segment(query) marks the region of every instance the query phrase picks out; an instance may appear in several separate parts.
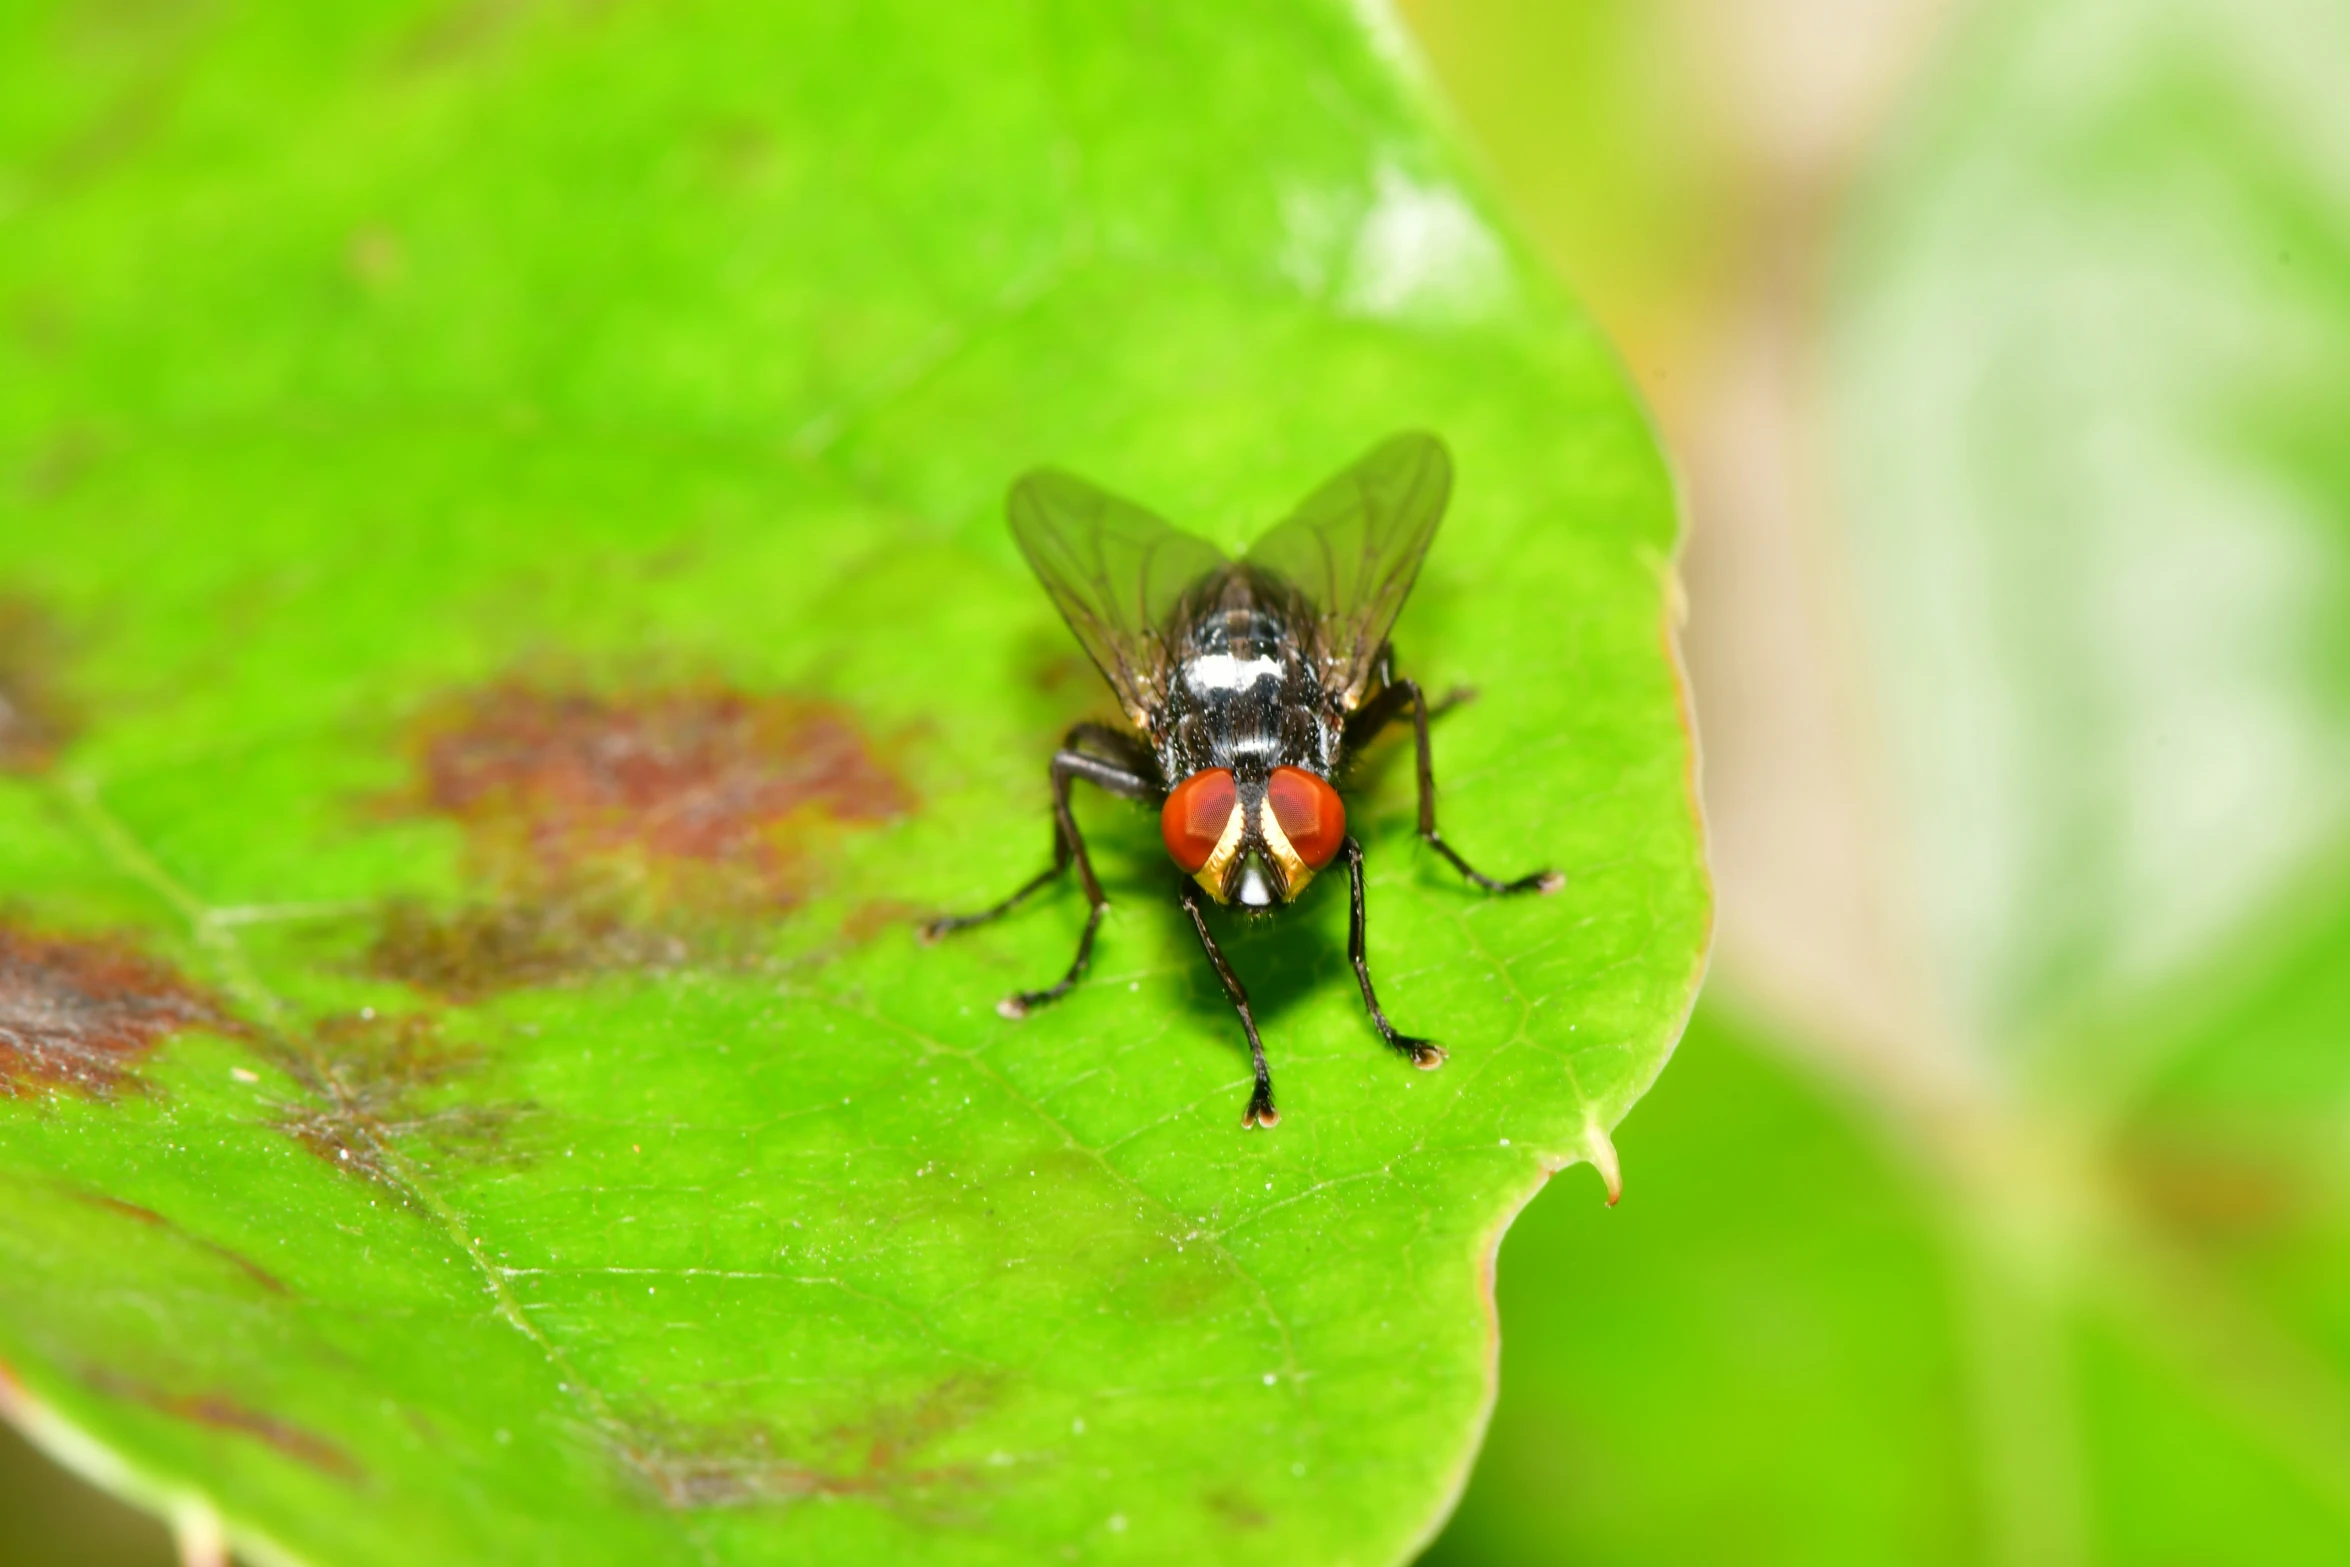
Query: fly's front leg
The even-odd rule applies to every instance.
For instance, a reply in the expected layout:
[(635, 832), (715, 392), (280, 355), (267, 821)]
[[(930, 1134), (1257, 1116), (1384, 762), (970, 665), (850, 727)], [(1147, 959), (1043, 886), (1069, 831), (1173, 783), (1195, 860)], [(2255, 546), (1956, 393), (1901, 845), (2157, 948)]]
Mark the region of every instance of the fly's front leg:
[(1071, 809), (1070, 786), (1080, 778), (1121, 796), (1146, 801), (1158, 793), (1151, 779), (1143, 773), (1076, 749), (1079, 743), (1106, 733), (1121, 742), (1126, 738), (1091, 724), (1072, 729), (1068, 744), (1050, 760), (1054, 830), (1052, 860), (1048, 867), (998, 904), (974, 914), (936, 918), (922, 929), (925, 941), (1000, 918), (1075, 864), (1090, 907), (1074, 960), (1060, 981), (1044, 989), (1017, 993), (997, 1003), (999, 1014), (1015, 1019), (1066, 994), (1086, 970), (1107, 903)]
[(1426, 1071), (1444, 1065), (1447, 1053), (1432, 1040), (1402, 1034), (1391, 1025), (1377, 999), (1367, 965), (1364, 857), (1360, 844), (1350, 835), (1343, 840), (1340, 851), (1348, 863), (1351, 893), (1349, 954), (1369, 1016), (1388, 1045)]
[[(1097, 723), (1079, 723), (1070, 730), (1052, 764), (1055, 805), (1051, 860), (1047, 867), (1000, 902), (976, 913), (938, 917), (921, 926), (921, 938), (928, 943), (952, 932), (986, 924), (1008, 913), (1068, 870), (1073, 858), (1071, 844), (1073, 832), (1064, 832), (1068, 778), (1083, 776), (1112, 792), (1129, 798), (1150, 799), (1156, 791), (1148, 777), (1155, 769), (1148, 752), (1129, 736)], [(1109, 760), (1085, 753), (1080, 747), (1089, 742), (1120, 753), (1120, 760)]]
[(1181, 903), (1190, 917), (1203, 948), (1239, 1016), (1250, 1048), (1254, 1072), (1254, 1088), (1243, 1122), (1245, 1127), (1272, 1127), (1278, 1123), (1265, 1053), (1246, 992), (1212, 937), (1194, 884), (1187, 879), (1180, 887)]
[[(1474, 869), (1441, 837), (1436, 824), (1429, 705), (1417, 682), (1396, 678), (1348, 724), (1348, 740), (1353, 746), (1366, 743), (1407, 706), (1411, 709), (1415, 735), (1419, 835), (1468, 880), (1491, 893), (1554, 892), (1564, 885), (1564, 876), (1552, 871), (1540, 871), (1506, 882), (1488, 876)], [(1463, 698), (1457, 693), (1447, 698), (1447, 708)]]
[(1108, 903), (1098, 881), (1070, 806), (1070, 783), (1081, 776), (1113, 792), (1140, 798), (1149, 794), (1148, 783), (1144, 779), (1074, 750), (1058, 751), (1051, 762), (1057, 842), (1063, 855), (1074, 860), (1090, 908), (1072, 964), (1057, 982), (1040, 990), (1018, 992), (997, 1002), (997, 1012), (1008, 1019), (1020, 1019), (1033, 1009), (1058, 999), (1072, 989), (1089, 965), (1094, 942)]

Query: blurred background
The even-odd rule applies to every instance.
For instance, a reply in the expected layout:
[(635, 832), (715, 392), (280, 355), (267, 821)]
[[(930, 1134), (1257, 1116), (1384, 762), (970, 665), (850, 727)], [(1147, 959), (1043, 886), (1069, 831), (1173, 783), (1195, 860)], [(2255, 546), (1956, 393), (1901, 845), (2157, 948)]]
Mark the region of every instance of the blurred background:
[[(1586, 1171), (1568, 1173), (1519, 1221), (1500, 1258), (1504, 1383), (1487, 1449), (1432, 1563), (2281, 1563), (2350, 1561), (2350, 94), (2350, 6), (2277, 0), (1408, 0), (1403, 15), (1494, 186), (1620, 349), (1678, 464), (1690, 520), (1687, 633), (1721, 906), (1715, 976), (1677, 1061), (1619, 1134), (1627, 1196), (1609, 1212)], [(0, 1431), (0, 1563), (168, 1563), (165, 1532), (80, 1489)]]
[(1627, 1195), (1611, 1214), (1575, 1171), (1535, 1204), (1502, 1248), (1503, 1391), (1481, 1467), (1432, 1562), (2278, 1563), (2350, 1561), (2350, 875), (2350, 100), (2325, 78), (2350, 55), (2350, 7), (2261, 0), (1416, 0), (1409, 12), (1451, 100), (1525, 225), (1618, 344), (1677, 461), (1689, 512), (1687, 631), (1721, 910), (1713, 979), (1679, 1057), (1620, 1132)]

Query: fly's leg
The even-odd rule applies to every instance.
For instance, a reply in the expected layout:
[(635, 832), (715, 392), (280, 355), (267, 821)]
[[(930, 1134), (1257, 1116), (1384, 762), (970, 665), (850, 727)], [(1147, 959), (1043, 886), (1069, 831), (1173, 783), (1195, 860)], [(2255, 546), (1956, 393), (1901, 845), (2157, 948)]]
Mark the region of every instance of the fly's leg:
[[(1107, 904), (1070, 806), (1070, 784), (1081, 777), (1110, 791), (1132, 798), (1147, 798), (1152, 791), (1146, 779), (1071, 748), (1056, 753), (1051, 763), (1055, 827), (1055, 862), (1044, 879), (1059, 875), (1073, 860), (1090, 907), (1071, 966), (1057, 982), (1040, 990), (1018, 992), (997, 1002), (998, 1013), (1014, 1021), (1066, 994), (1085, 972)], [(1041, 883), (1034, 880), (1013, 896), (1015, 901)]]
[(1366, 910), (1363, 850), (1351, 834), (1343, 840), (1340, 852), (1347, 861), (1351, 888), (1351, 913), (1349, 937), (1349, 954), (1369, 1016), (1388, 1045), (1426, 1071), (1444, 1065), (1447, 1053), (1432, 1040), (1402, 1034), (1390, 1023), (1378, 1001), (1368, 969), (1366, 951)]
[(1272, 1127), (1278, 1122), (1265, 1052), (1246, 992), (1212, 937), (1194, 884), (1187, 879), (1180, 887), (1181, 903), (1190, 917), (1203, 948), (1237, 1012), (1250, 1048), (1254, 1072), (1254, 1089), (1244, 1117), (1244, 1127)]
[(1451, 688), (1444, 695), (1428, 705), (1428, 717), (1431, 724), (1456, 709), (1473, 703), (1479, 695), (1477, 688), (1463, 685)]
[(927, 943), (954, 932), (986, 924), (1007, 914), (1067, 871), (1074, 857), (1063, 823), (1068, 782), (1076, 776), (1088, 776), (1115, 792), (1125, 792), (1121, 785), (1134, 780), (1124, 774), (1115, 782), (1094, 775), (1093, 769), (1105, 766), (1096, 759), (1064, 749), (1053, 757), (1051, 774), (1054, 790), (1053, 835), (1050, 864), (1007, 897), (983, 910), (967, 914), (936, 917), (921, 926), (921, 938)]
[(1005, 915), (1066, 871), (1071, 859), (1061, 836), (1056, 815), (1052, 860), (1049, 865), (1007, 897), (986, 909), (968, 914), (935, 917), (922, 925), (919, 932), (921, 940), (927, 944), (954, 932), (986, 924)]
[[(1372, 709), (1381, 709), (1377, 718), (1371, 722), (1358, 738), (1350, 735), (1350, 740), (1359, 745), (1365, 743), (1391, 720), (1402, 699), (1391, 698), (1387, 695), (1402, 682), (1394, 675), (1392, 647), (1383, 647), (1374, 666), (1376, 684), (1383, 695), (1372, 703)], [(1428, 718), (1432, 722), (1461, 707), (1476, 701), (1480, 693), (1475, 686), (1457, 685), (1428, 705)], [(1366, 708), (1365, 717), (1372, 711)]]
[(1144, 779), (1155, 778), (1159, 770), (1155, 756), (1146, 745), (1132, 735), (1104, 724), (1088, 721), (1074, 724), (1062, 741), (1062, 750), (1083, 753), (1088, 745), (1093, 746), (1096, 759), (1108, 760), (1124, 771)]
[[(1408, 679), (1395, 679), (1349, 722), (1347, 739), (1351, 747), (1365, 744), (1408, 706), (1412, 714), (1415, 736), (1419, 835), (1469, 881), (1491, 893), (1554, 892), (1564, 885), (1565, 877), (1553, 871), (1540, 871), (1506, 882), (1485, 875), (1468, 864), (1439, 834), (1435, 816), (1435, 790), (1429, 729), (1430, 707), (1419, 685)], [(1464, 698), (1458, 692), (1445, 699), (1447, 709)]]
[(1013, 1020), (1066, 994), (1085, 972), (1107, 903), (1070, 807), (1070, 785), (1081, 778), (1122, 797), (1148, 801), (1158, 792), (1149, 775), (1076, 749), (1084, 740), (1107, 738), (1124, 746), (1126, 737), (1096, 725), (1078, 725), (1051, 761), (1054, 833), (1051, 864), (998, 904), (973, 914), (935, 918), (921, 930), (925, 942), (1002, 917), (1075, 864), (1090, 907), (1073, 962), (1059, 982), (1040, 990), (1019, 992), (998, 1002), (997, 1011)]

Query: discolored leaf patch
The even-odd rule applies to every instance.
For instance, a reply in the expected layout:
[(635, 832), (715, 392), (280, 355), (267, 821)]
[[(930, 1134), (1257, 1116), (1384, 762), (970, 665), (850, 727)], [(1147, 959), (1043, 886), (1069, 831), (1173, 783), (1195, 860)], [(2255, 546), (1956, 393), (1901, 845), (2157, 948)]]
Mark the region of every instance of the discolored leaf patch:
[(889, 1404), (791, 1443), (762, 1425), (731, 1429), (695, 1428), (661, 1433), (636, 1432), (621, 1456), (652, 1487), (665, 1506), (681, 1510), (723, 1509), (792, 1503), (813, 1498), (855, 1498), (914, 1513), (935, 1523), (954, 1522), (950, 1498), (981, 1486), (985, 1473), (978, 1464), (929, 1462), (927, 1450), (984, 1411), (992, 1401), (992, 1386), (986, 1380), (955, 1376), (907, 1401)]
[(291, 1293), (285, 1282), (245, 1254), (195, 1233), (154, 1209), (100, 1192), (84, 1190), (57, 1182), (54, 1188), (72, 1200), (92, 1208), (166, 1234), (230, 1266), (270, 1295), (285, 1296)]
[(349, 1453), (333, 1442), (299, 1425), (254, 1409), (224, 1392), (206, 1390), (177, 1392), (103, 1369), (92, 1369), (85, 1378), (96, 1390), (132, 1401), (172, 1418), (212, 1430), (242, 1435), (316, 1471), (346, 1482), (359, 1480), (365, 1472)]
[(497, 890), (492, 899), (447, 913), (410, 901), (387, 904), (368, 960), (373, 971), (438, 995), (465, 1000), (599, 971), (668, 966), (740, 950), (741, 932), (804, 901), (815, 834), (840, 825), (878, 825), (912, 810), (912, 794), (845, 711), (796, 697), (701, 689), (654, 691), (620, 698), (505, 684), (451, 700), (419, 725), (416, 787), (403, 807), (460, 823), (474, 873)]
[(222, 1004), (166, 966), (114, 940), (42, 936), (0, 922), (0, 1096), (21, 1097), (43, 1089), (69, 1089), (101, 1097), (120, 1088), (144, 1055), (161, 1039), (182, 1029), (200, 1027), (240, 1036), (246, 1032)]
[(368, 1009), (320, 1021), (303, 1039), (288, 1067), (313, 1095), (308, 1103), (287, 1107), (278, 1120), (279, 1129), (335, 1168), (405, 1193), (405, 1186), (391, 1167), (395, 1144), (419, 1138), (441, 1146), (477, 1149), (493, 1142), (521, 1107), (488, 1101), (435, 1106), (426, 1102), (429, 1091), (478, 1063), (478, 1051), (450, 1043), (431, 1014), (383, 1015)]
[(75, 725), (61, 687), (62, 637), (53, 621), (31, 600), (0, 595), (0, 772), (37, 773), (48, 768), (71, 738)]
[(386, 903), (367, 959), (370, 971), (453, 1001), (472, 1002), (506, 990), (556, 984), (580, 975), (617, 969), (649, 969), (673, 966), (708, 952), (708, 940), (692, 942), (681, 932), (634, 921), (617, 887), (579, 884), (539, 899), (514, 898), (441, 912), (409, 898)]
[(803, 812), (845, 822), (881, 822), (911, 806), (905, 786), (875, 757), (851, 717), (831, 706), (787, 697), (708, 691), (654, 692), (623, 700), (501, 686), (465, 699), (429, 723), (421, 759), (425, 806), (466, 823), (478, 851), (505, 875), (559, 881), (592, 861), (637, 860), (649, 873), (681, 877), (690, 866), (724, 867), (754, 876), (768, 897), (789, 897), (791, 849), (783, 827)]

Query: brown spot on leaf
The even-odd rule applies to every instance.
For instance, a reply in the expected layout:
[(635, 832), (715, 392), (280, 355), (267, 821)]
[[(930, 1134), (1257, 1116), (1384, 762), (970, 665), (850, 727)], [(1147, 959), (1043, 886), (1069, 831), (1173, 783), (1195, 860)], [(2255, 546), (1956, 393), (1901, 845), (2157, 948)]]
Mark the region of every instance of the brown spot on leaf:
[(0, 772), (36, 773), (49, 767), (72, 735), (74, 724), (58, 680), (63, 656), (61, 638), (53, 622), (28, 600), (0, 595)]
[(1237, 1487), (1225, 1487), (1204, 1492), (1201, 1499), (1206, 1508), (1231, 1528), (1250, 1531), (1262, 1529), (1269, 1525), (1271, 1518), (1262, 1507)]
[(339, 1480), (356, 1481), (365, 1473), (359, 1464), (337, 1444), (305, 1428), (254, 1409), (227, 1394), (215, 1391), (175, 1392), (103, 1369), (88, 1372), (84, 1380), (106, 1395), (132, 1400), (167, 1416), (213, 1430), (230, 1432), (255, 1439), (286, 1457)]
[(346, 245), (346, 263), (354, 279), (369, 290), (378, 291), (388, 288), (400, 280), (406, 265), (405, 250), (397, 233), (381, 227), (366, 227), (354, 233)]
[(968, 1463), (924, 1463), (922, 1454), (942, 1438), (966, 1425), (993, 1400), (993, 1384), (984, 1379), (954, 1376), (907, 1403), (893, 1404), (790, 1443), (761, 1426), (637, 1431), (620, 1445), (620, 1457), (651, 1487), (664, 1505), (683, 1511), (794, 1503), (812, 1497), (859, 1498), (941, 1521), (947, 1496), (979, 1485), (981, 1470)]
[(858, 903), (841, 922), (840, 935), (845, 944), (857, 945), (871, 940), (892, 927), (916, 924), (931, 912), (924, 906), (893, 899), (875, 899)]
[(425, 718), (417, 744), (417, 785), (404, 807), (454, 820), (463, 827), (473, 868), (498, 894), (486, 903), (445, 915), (410, 904), (389, 906), (369, 960), (375, 971), (460, 1000), (611, 968), (661, 967), (720, 955), (740, 944), (741, 929), (790, 908), (806, 897), (811, 837), (830, 826), (884, 822), (911, 809), (911, 794), (843, 710), (815, 701), (700, 689), (654, 691), (623, 698), (505, 684), (459, 698)]
[(233, 1249), (195, 1234), (155, 1210), (102, 1193), (61, 1185), (57, 1188), (70, 1198), (147, 1227), (161, 1230), (231, 1265), (268, 1292), (282, 1296), (290, 1293), (284, 1282), (255, 1262)]
[(1061, 703), (1103, 706), (1107, 698), (1097, 673), (1087, 659), (1068, 648), (1064, 637), (1055, 637), (1048, 641), (1031, 640), (1022, 650), (1020, 663), (1024, 680), (1034, 690)]
[(196, 1026), (234, 1035), (246, 1032), (223, 1005), (167, 967), (116, 940), (41, 936), (0, 924), (0, 1096), (21, 1096), (43, 1088), (68, 1088), (100, 1096), (119, 1088), (148, 1050), (168, 1034)]
[(446, 1041), (437, 1019), (429, 1014), (379, 1015), (371, 1009), (319, 1022), (288, 1067), (313, 1095), (307, 1103), (285, 1107), (276, 1125), (313, 1154), (340, 1170), (403, 1192), (407, 1189), (392, 1167), (398, 1142), (462, 1148), (494, 1143), (522, 1106), (511, 1104), (429, 1104), (429, 1091), (478, 1063), (478, 1052)]
[(830, 706), (779, 697), (755, 698), (727, 692), (664, 692), (621, 702), (584, 694), (549, 694), (508, 685), (468, 699), (438, 724), (424, 746), (424, 792), (429, 808), (467, 822), (502, 850), (525, 854), (540, 872), (556, 876), (586, 858), (621, 855), (672, 866), (746, 864), (773, 874), (785, 858), (775, 830), (799, 812), (816, 812), (844, 821), (881, 821), (902, 813), (909, 803), (902, 784), (873, 757), (850, 717)]
[(683, 963), (693, 952), (682, 934), (631, 925), (615, 898), (579, 894), (542, 901), (506, 901), (440, 914), (410, 900), (397, 900), (387, 906), (368, 961), (375, 972), (457, 1001), (474, 1001), (506, 989), (554, 984), (579, 974), (621, 968), (661, 968)]

